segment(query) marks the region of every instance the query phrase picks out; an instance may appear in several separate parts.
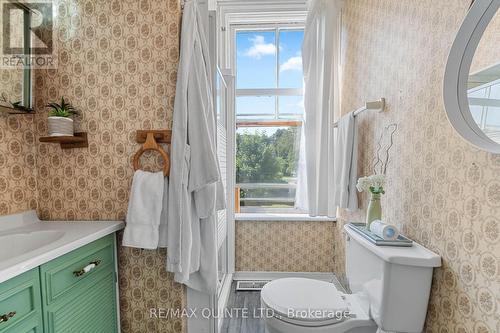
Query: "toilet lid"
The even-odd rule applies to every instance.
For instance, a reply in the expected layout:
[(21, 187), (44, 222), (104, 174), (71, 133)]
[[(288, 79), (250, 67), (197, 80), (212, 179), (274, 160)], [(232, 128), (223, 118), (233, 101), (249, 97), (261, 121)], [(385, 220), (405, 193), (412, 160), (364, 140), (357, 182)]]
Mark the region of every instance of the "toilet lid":
[(272, 281), (266, 284), (261, 291), (261, 298), (263, 302), (267, 307), (275, 312), (275, 316), (285, 321), (292, 322), (296, 322), (302, 325), (311, 326), (325, 325), (339, 322), (345, 319), (343, 312), (348, 311), (349, 308), (339, 292), (332, 283), (317, 280), (302, 278), (286, 278)]

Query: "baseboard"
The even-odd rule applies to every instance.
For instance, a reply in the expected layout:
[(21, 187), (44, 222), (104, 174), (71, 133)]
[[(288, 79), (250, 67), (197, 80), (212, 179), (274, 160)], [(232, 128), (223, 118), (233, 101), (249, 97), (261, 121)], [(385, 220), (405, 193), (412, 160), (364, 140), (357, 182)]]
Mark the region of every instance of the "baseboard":
[(305, 278), (315, 279), (330, 282), (336, 280), (336, 275), (332, 272), (276, 272), (254, 271), (240, 271), (234, 273), (233, 278), (234, 281), (255, 280), (260, 280), (269, 281), (282, 278), (298, 277)]

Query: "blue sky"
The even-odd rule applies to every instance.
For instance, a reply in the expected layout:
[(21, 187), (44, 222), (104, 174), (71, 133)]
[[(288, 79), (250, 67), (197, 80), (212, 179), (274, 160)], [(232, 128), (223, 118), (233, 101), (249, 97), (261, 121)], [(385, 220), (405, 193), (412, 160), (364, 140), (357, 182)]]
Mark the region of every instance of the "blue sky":
[[(301, 46), (303, 38), (303, 31), (297, 30), (279, 30), (279, 47), (277, 43), (276, 31), (244, 31), (238, 32), (236, 37), (237, 53), (236, 57), (237, 63), (237, 88), (241, 89), (250, 88), (301, 88), (303, 84), (301, 53)], [(251, 113), (265, 113), (272, 117), (275, 109), (275, 96), (256, 96), (254, 97), (238, 97), (237, 104), (237, 111), (239, 115)], [(279, 97), (279, 113), (288, 113), (301, 114), (303, 100), (302, 96)], [(276, 65), (277, 60), (279, 65), (279, 82), (276, 74), (277, 70)]]

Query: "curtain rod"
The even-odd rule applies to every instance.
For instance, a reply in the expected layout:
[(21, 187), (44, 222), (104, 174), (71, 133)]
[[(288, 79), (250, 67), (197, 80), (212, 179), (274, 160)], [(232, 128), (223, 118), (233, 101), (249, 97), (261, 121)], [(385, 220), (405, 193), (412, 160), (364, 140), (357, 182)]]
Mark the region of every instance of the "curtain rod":
[[(365, 103), (365, 106), (358, 109), (353, 112), (353, 116), (356, 116), (363, 112), (367, 110), (378, 110), (379, 112), (383, 112), (385, 108), (385, 98), (382, 98), (376, 101), (369, 101)], [(333, 123), (334, 128), (338, 127), (338, 122)]]

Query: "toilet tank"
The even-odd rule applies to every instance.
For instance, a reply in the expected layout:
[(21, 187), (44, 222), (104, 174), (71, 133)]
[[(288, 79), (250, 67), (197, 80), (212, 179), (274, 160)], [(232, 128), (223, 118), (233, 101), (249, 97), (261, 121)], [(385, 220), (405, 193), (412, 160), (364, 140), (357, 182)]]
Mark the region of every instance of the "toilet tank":
[(368, 299), (369, 303), (370, 315), (380, 328), (387, 331), (408, 332), (422, 332), (426, 315), (432, 280), (433, 268), (441, 266), (440, 256), (414, 242), (413, 247), (376, 246), (350, 228), (348, 224), (344, 226), (346, 241), (346, 273), (350, 289), (353, 293), (360, 294), (360, 297)]

